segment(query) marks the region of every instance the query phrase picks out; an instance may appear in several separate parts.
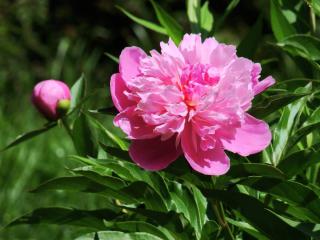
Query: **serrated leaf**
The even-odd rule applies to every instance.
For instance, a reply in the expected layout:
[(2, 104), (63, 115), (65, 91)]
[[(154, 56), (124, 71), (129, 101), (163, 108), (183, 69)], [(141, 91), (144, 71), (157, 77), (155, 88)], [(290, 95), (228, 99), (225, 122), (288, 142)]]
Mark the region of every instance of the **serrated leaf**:
[(292, 25), (291, 25), (283, 14), (279, 5), (278, 0), (271, 0), (270, 3), (271, 26), (271, 28), (277, 41), (281, 41), (285, 39), (287, 37), (296, 33), (296, 31)]
[(233, 209), (241, 215), (241, 217), (247, 221), (259, 231), (267, 237), (274, 240), (293, 239), (299, 239), (303, 240), (309, 238), (297, 229), (292, 227), (267, 208), (265, 205), (255, 198), (245, 194), (237, 192), (217, 190), (204, 190), (202, 191), (207, 198), (221, 201)]
[(158, 19), (161, 24), (165, 29), (167, 33), (177, 45), (179, 44), (181, 40), (183, 35), (183, 31), (182, 28), (173, 17), (164, 10), (158, 3), (153, 0), (150, 0), (155, 11)]
[(56, 126), (57, 126), (57, 122), (51, 122), (47, 124), (44, 127), (24, 133), (16, 137), (16, 139), (14, 140), (5, 147), (4, 148), (0, 150), (0, 153), (9, 149), (35, 137), (41, 135), (41, 134), (46, 132)]

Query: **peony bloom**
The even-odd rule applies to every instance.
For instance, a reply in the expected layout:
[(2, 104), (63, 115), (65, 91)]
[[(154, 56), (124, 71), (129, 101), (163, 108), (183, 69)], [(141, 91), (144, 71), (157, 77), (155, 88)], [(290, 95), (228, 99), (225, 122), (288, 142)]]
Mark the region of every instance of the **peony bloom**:
[(69, 88), (66, 84), (60, 81), (56, 80), (45, 80), (40, 82), (34, 87), (32, 97), (32, 101), (36, 108), (49, 120), (56, 120), (68, 110), (70, 103), (71, 96)]
[(202, 43), (200, 35), (186, 34), (178, 47), (170, 39), (168, 43), (161, 43), (161, 53), (152, 50), (149, 57), (142, 49), (135, 47), (124, 48), (120, 56), (119, 73), (112, 75), (110, 85), (113, 102), (119, 113), (114, 120), (114, 124), (122, 129), (132, 141), (129, 151), (131, 158), (141, 167), (148, 170), (160, 170), (165, 168), (183, 154), (193, 169), (207, 175), (221, 175), (226, 173), (231, 165), (229, 159), (223, 149), (245, 156), (259, 152), (266, 148), (271, 140), (271, 133), (266, 123), (246, 113), (250, 109), (253, 98), (275, 82), (271, 76), (259, 82), (261, 69), (260, 65), (242, 57), (237, 57), (235, 47), (231, 45), (220, 44), (213, 38), (208, 38)]

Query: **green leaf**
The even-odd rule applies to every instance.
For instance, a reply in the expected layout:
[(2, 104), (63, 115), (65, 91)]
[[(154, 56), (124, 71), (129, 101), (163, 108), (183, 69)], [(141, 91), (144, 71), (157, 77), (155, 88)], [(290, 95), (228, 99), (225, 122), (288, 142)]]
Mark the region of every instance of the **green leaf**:
[(166, 12), (158, 3), (153, 0), (150, 0), (155, 11), (158, 19), (161, 24), (166, 30), (167, 33), (177, 45), (179, 44), (181, 40), (183, 35), (183, 31), (181, 26), (177, 23), (175, 19)]
[(86, 115), (82, 113), (80, 113), (80, 114), (76, 119), (73, 125), (72, 132), (71, 132), (74, 145), (78, 153), (82, 156), (91, 156), (93, 157), (97, 155), (97, 147), (91, 129), (89, 125), (89, 122)]
[(143, 232), (151, 234), (160, 238), (160, 239), (167, 240), (175, 240), (175, 238), (165, 229), (159, 226), (155, 226), (147, 222), (141, 221), (104, 221), (104, 223), (107, 229), (116, 231), (129, 232), (133, 233), (136, 232)]
[(87, 115), (90, 121), (99, 131), (100, 132), (108, 139), (112, 141), (117, 146), (119, 146), (121, 150), (128, 150), (128, 148), (127, 143), (104, 127), (98, 120), (94, 118), (89, 115)]
[(319, 150), (320, 145), (318, 143), (316, 146), (305, 149), (302, 150), (294, 153), (288, 156), (279, 163), (277, 167), (285, 173), (288, 178), (291, 178), (296, 175), (302, 172), (310, 166), (320, 162), (320, 158), (318, 150)]
[(37, 193), (45, 191), (54, 190), (68, 190), (72, 191), (89, 192), (99, 192), (104, 190), (105, 186), (101, 184), (99, 184), (85, 177), (81, 176), (70, 176), (66, 177), (61, 177), (52, 179), (45, 182), (40, 185), (31, 191), (33, 193)]
[(207, 0), (201, 7), (201, 1), (197, 0), (188, 0), (187, 3), (187, 11), (189, 20), (191, 24), (191, 28), (193, 33), (201, 33), (203, 38), (204, 38), (209, 35), (213, 27), (213, 25), (214, 19), (212, 14), (209, 9), (209, 4)]
[(43, 127), (35, 130), (29, 131), (31, 132), (24, 133), (16, 137), (16, 139), (14, 140), (5, 147), (4, 148), (0, 150), (0, 153), (9, 149), (20, 144), (37, 136), (48, 131), (49, 130), (54, 127), (57, 126), (57, 122), (50, 122)]
[(242, 181), (239, 184), (248, 186), (257, 190), (268, 193), (273, 196), (284, 201), (297, 208), (302, 212), (316, 223), (320, 223), (320, 200), (317, 194), (310, 188), (300, 183), (290, 180), (285, 181), (278, 179), (263, 177), (250, 177)]
[(201, 5), (200, 6), (201, 2), (200, 0), (187, 0), (187, 12), (188, 18), (191, 24), (191, 28), (193, 33), (199, 33), (200, 31), (200, 22), (201, 17), (200, 13)]
[(71, 225), (84, 227), (96, 230), (104, 230), (105, 226), (102, 219), (111, 220), (119, 216), (120, 214), (107, 209), (91, 210), (92, 211), (68, 208), (52, 207), (50, 208), (40, 208), (35, 210), (28, 214), (24, 215), (10, 223), (8, 226), (12, 226), (22, 224), (48, 224), (67, 225)]
[(247, 34), (242, 40), (238, 46), (237, 49), (237, 54), (240, 56), (248, 58), (252, 58), (258, 47), (260, 43), (262, 35), (263, 19), (261, 14), (256, 22)]
[(110, 59), (114, 62), (118, 64), (119, 62), (119, 58), (107, 52), (103, 53)]
[(279, 109), (299, 99), (308, 95), (312, 94), (312, 92), (306, 93), (293, 93), (287, 92), (289, 93), (275, 95), (266, 97), (264, 100), (256, 104), (251, 108), (249, 112), (254, 116), (258, 118), (264, 118)]
[(306, 0), (306, 1), (308, 4), (312, 9), (314, 13), (318, 16), (320, 16), (320, 0)]
[(168, 35), (166, 29), (156, 24), (151, 22), (137, 17), (132, 14), (121, 7), (119, 6), (115, 6), (121, 11), (128, 17), (135, 22), (151, 30), (152, 30), (161, 34)]
[(283, 14), (279, 5), (278, 0), (271, 0), (270, 2), (270, 6), (271, 24), (272, 30), (277, 41), (281, 41), (285, 39), (287, 37), (296, 33), (296, 31), (292, 25), (291, 25)]
[(212, 220), (208, 220), (203, 227), (201, 234), (201, 239), (199, 240), (216, 239), (220, 226), (214, 221)]
[(200, 26), (203, 39), (204, 38), (208, 36), (212, 30), (213, 28), (214, 18), (212, 13), (210, 12), (209, 7), (209, 3), (210, 2), (206, 1), (201, 8), (200, 13)]
[(241, 229), (254, 237), (259, 240), (268, 240), (268, 238), (267, 238), (258, 231), (253, 227), (249, 224), (245, 222), (240, 221), (236, 221), (232, 219), (228, 218), (227, 217), (227, 222)]
[(100, 108), (96, 109), (88, 110), (90, 113), (99, 114), (103, 114), (115, 116), (118, 112), (118, 110), (114, 107), (106, 107), (104, 108)]
[(279, 46), (290, 53), (295, 56), (299, 56), (308, 60), (312, 61), (316, 61), (320, 60), (320, 41), (318, 38), (305, 34), (295, 34), (281, 40), (277, 45)]
[[(280, 118), (279, 122), (274, 130), (273, 135), (273, 140), (272, 149), (273, 147), (272, 157), (274, 164), (278, 164), (285, 155), (288, 142), (289, 141), (297, 119), (298, 119), (301, 112), (305, 105), (307, 99), (305, 96), (304, 98), (297, 100), (286, 107), (284, 109)], [(310, 91), (311, 85), (309, 84), (304, 88), (300, 88), (296, 91), (299, 93), (305, 93)]]
[(77, 107), (81, 103), (85, 96), (86, 92), (86, 82), (84, 74), (81, 75), (81, 76), (74, 84), (71, 88), (71, 107), (70, 105), (71, 110)]
[[(126, 233), (115, 231), (102, 231), (97, 233), (99, 240), (162, 240), (162, 239), (156, 236), (152, 235), (148, 233), (139, 232), (133, 233)], [(87, 234), (80, 237), (75, 240), (91, 240), (95, 237), (95, 233), (90, 233), (92, 234)]]
[(268, 164), (256, 163), (244, 163), (240, 164), (232, 165), (226, 176), (230, 176), (234, 178), (238, 178), (252, 176), (263, 176), (282, 179), (285, 179), (285, 176), (283, 172), (279, 169), (273, 166)]
[(129, 155), (128, 151), (125, 151), (118, 148), (108, 146), (102, 143), (99, 143), (99, 144), (105, 152), (106, 152), (112, 156), (116, 157), (123, 160), (129, 160), (132, 158)]
[(292, 227), (267, 208), (265, 205), (255, 198), (245, 194), (237, 192), (216, 190), (202, 190), (205, 196), (211, 199), (217, 200), (221, 201), (233, 209), (240, 214), (243, 219), (244, 219), (259, 231), (267, 237), (273, 240), (294, 239), (299, 239), (301, 240), (308, 239), (303, 233), (296, 229)]
[(289, 145), (288, 147), (289, 149), (295, 145), (297, 143), (304, 137), (308, 135), (310, 133), (316, 130), (320, 127), (320, 108), (317, 108), (312, 114), (303, 124), (293, 135), (292, 139), (290, 139)]

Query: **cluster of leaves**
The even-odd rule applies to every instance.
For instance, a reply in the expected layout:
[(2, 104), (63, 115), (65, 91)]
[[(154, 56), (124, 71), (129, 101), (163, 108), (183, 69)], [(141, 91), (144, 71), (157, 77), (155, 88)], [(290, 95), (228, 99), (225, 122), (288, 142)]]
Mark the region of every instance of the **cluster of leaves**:
[[(253, 115), (269, 122), (273, 133), (273, 142), (263, 153), (245, 158), (229, 154), (232, 161), (231, 169), (226, 175), (216, 178), (201, 175), (191, 170), (182, 157), (163, 172), (149, 172), (141, 169), (131, 161), (127, 151), (129, 143), (112, 127), (112, 116), (116, 111), (110, 107), (89, 111), (86, 102), (94, 93), (86, 94), (84, 77), (80, 78), (72, 88), (73, 99), (71, 112), (60, 121), (65, 125), (79, 155), (69, 157), (79, 163), (79, 167), (70, 170), (69, 176), (52, 179), (35, 188), (32, 193), (61, 190), (97, 194), (105, 197), (105, 207), (101, 209), (88, 210), (64, 207), (41, 208), (17, 219), (8, 225), (45, 223), (54, 224), (67, 224), (81, 227), (87, 233), (78, 239), (164, 239), (168, 240), (181, 239), (276, 239), (320, 239), (320, 192), (318, 175), (320, 164), (319, 151), (320, 137), (317, 131), (320, 125), (319, 90), (319, 77), (320, 43), (317, 37), (316, 20), (320, 6), (318, 1), (286, 1), (270, 0), (270, 24), (274, 37), (268, 44), (284, 59), (289, 58), (300, 72), (299, 78), (286, 80), (278, 79), (276, 86), (265, 95), (259, 97), (250, 111)], [(215, 22), (208, 3), (197, 0), (187, 0), (187, 13), (193, 32), (202, 33), (203, 36), (213, 36), (233, 9), (237, 7), (239, 0), (232, 0), (222, 16)], [(121, 11), (134, 21), (149, 29), (168, 36), (178, 44), (183, 34), (183, 28), (156, 1), (150, 0), (161, 25), (140, 18), (120, 7)], [(253, 58), (262, 40), (263, 23), (267, 22), (262, 15), (238, 46), (238, 55)], [(18, 137), (7, 149), (57, 126), (59, 122), (53, 122), (42, 128)], [(310, 23), (301, 18), (305, 13), (310, 15)], [(261, 59), (267, 64), (270, 59)]]

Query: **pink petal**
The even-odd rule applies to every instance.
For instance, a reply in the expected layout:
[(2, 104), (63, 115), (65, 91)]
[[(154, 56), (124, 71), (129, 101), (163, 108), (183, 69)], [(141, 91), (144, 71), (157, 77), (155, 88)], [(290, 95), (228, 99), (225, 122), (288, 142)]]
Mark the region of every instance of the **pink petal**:
[(194, 64), (200, 62), (201, 56), (201, 48), (202, 44), (200, 35), (196, 34), (185, 34), (179, 46), (179, 48), (187, 64)]
[(138, 115), (135, 111), (135, 107), (129, 107), (123, 111), (118, 114), (114, 119), (114, 124), (119, 127), (127, 134), (130, 139), (147, 139), (156, 137), (158, 134), (153, 131), (153, 126), (147, 125), (144, 121), (142, 117)]
[(124, 96), (124, 91), (127, 91), (128, 89), (120, 74), (118, 73), (112, 75), (110, 83), (110, 90), (112, 99), (114, 104), (118, 111), (122, 111), (126, 108), (133, 105), (135, 103), (134, 102), (129, 100), (125, 94)]
[(230, 162), (228, 156), (224, 152), (223, 148), (220, 142), (216, 141), (214, 148), (208, 148), (205, 152), (201, 146), (201, 139), (197, 136), (192, 128), (189, 123), (189, 125), (184, 131), (182, 135), (181, 142), (184, 155), (191, 166), (195, 170), (203, 174), (208, 175), (223, 175), (228, 171), (230, 166)]
[(224, 148), (232, 152), (237, 153), (243, 156), (247, 156), (251, 154), (257, 153), (263, 150), (270, 144), (271, 140), (271, 133), (268, 125), (263, 121), (255, 118), (248, 114), (246, 114), (244, 119), (244, 123), (242, 123), (241, 127), (236, 129), (236, 132), (234, 138), (235, 139), (223, 140), (222, 141)]
[(119, 60), (119, 68), (122, 79), (126, 82), (130, 82), (131, 79), (136, 76), (140, 73), (139, 67), (140, 61), (143, 58), (147, 56), (143, 50), (137, 47), (126, 47), (121, 53)]
[(275, 81), (273, 77), (270, 76), (268, 77), (254, 85), (253, 90), (255, 95), (256, 95), (262, 92), (271, 86), (275, 83)]
[(133, 140), (129, 149), (130, 156), (134, 162), (141, 167), (145, 169), (154, 171), (161, 170), (167, 167), (171, 163), (177, 159), (181, 154), (181, 149), (179, 145), (176, 149), (175, 142), (175, 136), (165, 141), (161, 141), (159, 137), (151, 139), (145, 140)]

